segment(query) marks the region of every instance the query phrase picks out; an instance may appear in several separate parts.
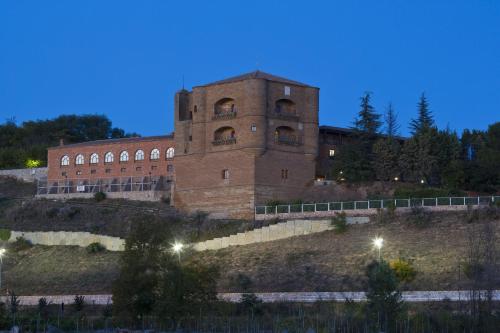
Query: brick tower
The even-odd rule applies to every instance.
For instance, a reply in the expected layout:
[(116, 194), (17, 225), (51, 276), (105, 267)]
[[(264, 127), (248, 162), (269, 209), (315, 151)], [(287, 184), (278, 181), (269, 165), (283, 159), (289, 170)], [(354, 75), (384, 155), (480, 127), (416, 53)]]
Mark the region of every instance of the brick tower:
[(299, 199), (306, 187), (311, 185), (315, 176), (315, 166), (318, 149), (318, 126), (319, 88), (258, 71), (201, 86), (193, 87), (192, 91), (182, 90), (175, 94), (175, 158), (176, 170), (175, 175), (174, 206), (191, 213), (197, 210), (208, 211), (219, 217), (252, 218), (255, 204), (262, 204), (272, 200), (289, 201)]

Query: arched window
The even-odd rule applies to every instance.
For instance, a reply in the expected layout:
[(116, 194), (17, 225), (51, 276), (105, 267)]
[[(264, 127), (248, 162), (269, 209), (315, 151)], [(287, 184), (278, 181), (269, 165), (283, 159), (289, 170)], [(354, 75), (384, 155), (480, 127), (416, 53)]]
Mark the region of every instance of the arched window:
[(114, 156), (112, 152), (107, 152), (105, 155), (104, 162), (107, 163), (112, 163), (114, 160)]
[(228, 98), (224, 98), (215, 103), (214, 110), (215, 115), (228, 114), (230, 114), (236, 112), (235, 103), (234, 99)]
[(60, 164), (62, 165), (60, 166), (67, 166), (71, 163), (70, 162), (69, 156), (65, 155), (63, 156), (62, 156)]
[(155, 148), (151, 150), (150, 159), (153, 160), (158, 160), (160, 156), (160, 152), (159, 149)]
[(232, 144), (236, 143), (236, 133), (234, 129), (234, 128), (227, 126), (220, 128), (214, 132), (214, 140), (213, 144), (216, 145), (228, 144)]
[(136, 161), (140, 161), (144, 160), (144, 151), (140, 149), (136, 151), (135, 155), (135, 159)]
[(78, 154), (75, 159), (75, 164), (78, 165), (83, 165), (84, 163), (84, 158), (83, 154)]
[(127, 162), (129, 159), (129, 155), (127, 151), (122, 151), (120, 154), (120, 162)]
[(299, 138), (296, 134), (294, 129), (290, 127), (286, 126), (280, 126), (275, 129), (274, 135), (275, 137), (275, 142), (281, 144), (295, 145), (299, 145), (300, 143)]
[(175, 151), (173, 147), (171, 147), (167, 149), (166, 154), (166, 158), (168, 159), (172, 159), (174, 157)]
[(275, 102), (275, 111), (277, 114), (288, 115), (295, 115), (296, 113), (296, 107), (294, 102), (288, 99), (281, 99)]
[(99, 161), (99, 157), (97, 153), (92, 153), (90, 157), (90, 164), (97, 164)]

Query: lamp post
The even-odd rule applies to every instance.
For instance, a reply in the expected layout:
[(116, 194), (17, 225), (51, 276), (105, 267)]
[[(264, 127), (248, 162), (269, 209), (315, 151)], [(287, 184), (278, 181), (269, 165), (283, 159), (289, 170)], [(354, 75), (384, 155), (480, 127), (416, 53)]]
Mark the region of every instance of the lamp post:
[(179, 264), (181, 261), (181, 259), (180, 255), (183, 249), (184, 245), (182, 243), (176, 242), (172, 245), (172, 251), (178, 255)]
[(0, 251), (0, 290), (1, 288), (1, 271), (3, 262), (2, 258), (4, 255), (6, 251), (5, 248), (1, 248)]
[(381, 249), (383, 245), (384, 239), (380, 237), (376, 237), (373, 241), (373, 244), (376, 249), (378, 249), (378, 253), (379, 261), (381, 260)]

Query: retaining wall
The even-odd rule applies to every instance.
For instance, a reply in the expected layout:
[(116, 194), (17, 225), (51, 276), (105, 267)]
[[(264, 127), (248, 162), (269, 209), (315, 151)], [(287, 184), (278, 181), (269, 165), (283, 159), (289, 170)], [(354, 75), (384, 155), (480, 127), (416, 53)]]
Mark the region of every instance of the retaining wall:
[(108, 251), (123, 251), (124, 249), (125, 241), (121, 238), (102, 235), (98, 235), (87, 232), (68, 232), (64, 231), (50, 232), (29, 232), (11, 231), (11, 236), (8, 242), (13, 242), (19, 237), (23, 237), (28, 240), (33, 244), (52, 246), (58, 246), (62, 245), (69, 246), (76, 246), (85, 247), (92, 243), (98, 242), (105, 246)]
[[(225, 237), (218, 238), (194, 244), (193, 247), (196, 251), (213, 250), (217, 250), (231, 246), (246, 245), (256, 243), (272, 241), (297, 236), (305, 235), (333, 229), (330, 219), (325, 220), (290, 220), (286, 222), (275, 224), (261, 228)], [(347, 217), (347, 224), (355, 224), (368, 223), (370, 220), (368, 216), (361, 217)]]
[[(321, 301), (334, 301), (338, 302), (351, 301), (360, 302), (366, 300), (366, 292), (271, 292), (269, 293), (255, 293), (255, 295), (265, 303), (280, 302), (288, 302), (311, 303)], [(402, 297), (404, 301), (411, 302), (428, 302), (448, 300), (451, 301), (467, 301), (470, 297), (470, 291), (408, 291), (402, 292)], [(25, 305), (34, 306), (38, 305), (38, 301), (41, 297), (45, 297), (49, 303), (56, 304), (72, 304), (76, 295), (51, 295), (43, 296), (19, 296), (20, 305)], [(100, 295), (82, 295), (86, 304), (105, 305), (112, 303), (112, 295), (108, 294)], [(225, 301), (235, 303), (241, 301), (242, 293), (218, 293), (218, 298)], [(496, 290), (492, 291), (493, 301), (500, 301), (500, 290)], [(0, 301), (8, 303), (7, 296), (1, 296)], [(482, 295), (486, 297), (486, 291), (481, 291)]]
[(0, 176), (7, 176), (16, 178), (22, 180), (26, 182), (34, 182), (42, 178), (47, 178), (47, 167), (40, 167), (42, 168), (20, 169), (12, 169), (0, 170)]
[[(107, 198), (114, 199), (125, 199), (139, 201), (160, 201), (164, 197), (169, 197), (171, 193), (168, 191), (118, 191), (116, 192), (105, 192)], [(72, 199), (93, 198), (96, 193), (59, 193), (57, 194), (38, 194), (34, 197), (38, 198), (42, 198), (60, 200)]]

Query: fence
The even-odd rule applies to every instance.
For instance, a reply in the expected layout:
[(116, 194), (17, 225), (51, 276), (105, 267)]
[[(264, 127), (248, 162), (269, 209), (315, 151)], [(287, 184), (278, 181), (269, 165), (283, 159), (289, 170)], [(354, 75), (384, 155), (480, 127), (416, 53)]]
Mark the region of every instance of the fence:
[(447, 197), (425, 198), (393, 199), (354, 201), (329, 202), (325, 203), (310, 203), (292, 204), (265, 206), (255, 206), (255, 215), (271, 215), (297, 213), (318, 212), (339, 211), (378, 209), (393, 207), (398, 208), (425, 207), (460, 206), (472, 206), (496, 204), (500, 204), (500, 196), (479, 196), (475, 197)]
[(50, 181), (50, 182), (45, 179), (38, 181), (37, 190), (37, 195), (52, 194), (83, 193), (110, 192), (123, 192), (146, 191), (154, 191), (169, 190), (172, 181), (170, 177), (156, 176), (144, 177), (115, 177), (111, 178), (79, 179), (67, 179)]

